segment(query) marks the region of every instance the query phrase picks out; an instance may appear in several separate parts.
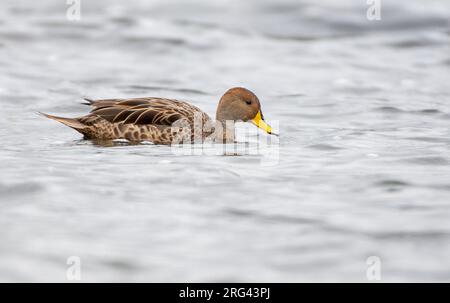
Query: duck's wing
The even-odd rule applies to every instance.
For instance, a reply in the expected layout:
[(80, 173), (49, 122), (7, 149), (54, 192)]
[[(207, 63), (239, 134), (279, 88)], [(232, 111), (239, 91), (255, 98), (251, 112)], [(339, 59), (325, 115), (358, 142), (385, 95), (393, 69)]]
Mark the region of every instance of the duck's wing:
[(186, 119), (189, 123), (193, 123), (196, 114), (200, 114), (203, 121), (210, 120), (208, 116), (198, 108), (186, 102), (173, 99), (158, 98), (152, 97), (144, 98), (122, 99), (109, 99), (95, 100), (85, 99), (93, 109), (88, 116), (92, 117), (95, 116), (100, 117), (112, 123), (137, 124), (165, 125), (169, 126), (176, 121), (182, 119)]

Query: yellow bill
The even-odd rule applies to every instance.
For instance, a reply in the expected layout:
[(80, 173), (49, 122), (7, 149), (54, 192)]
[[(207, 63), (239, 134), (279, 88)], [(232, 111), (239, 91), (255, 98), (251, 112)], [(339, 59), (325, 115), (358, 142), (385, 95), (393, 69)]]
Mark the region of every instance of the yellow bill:
[(259, 110), (258, 112), (254, 119), (251, 120), (251, 122), (259, 128), (260, 128), (267, 132), (265, 133), (272, 134), (272, 128), (267, 124), (266, 124), (261, 115), (261, 113)]

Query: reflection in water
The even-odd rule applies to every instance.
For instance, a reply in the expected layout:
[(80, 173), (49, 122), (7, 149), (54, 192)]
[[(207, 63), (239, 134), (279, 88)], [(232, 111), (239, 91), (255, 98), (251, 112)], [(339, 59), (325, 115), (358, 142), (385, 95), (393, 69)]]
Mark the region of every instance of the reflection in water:
[(141, 142), (124, 140), (118, 139), (120, 140), (108, 140), (96, 139), (92, 139), (90, 140), (84, 140), (82, 141), (87, 141), (92, 143), (94, 146), (105, 147), (127, 146), (142, 145), (152, 144), (154, 143), (148, 142)]

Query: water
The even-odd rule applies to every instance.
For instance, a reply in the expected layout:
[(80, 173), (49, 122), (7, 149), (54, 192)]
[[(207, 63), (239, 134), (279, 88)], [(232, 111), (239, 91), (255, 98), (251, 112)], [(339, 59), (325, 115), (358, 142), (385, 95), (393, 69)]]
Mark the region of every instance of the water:
[[(82, 1), (81, 21), (66, 20), (66, 1), (2, 1), (0, 13), (0, 134), (1, 138), (0, 207), (0, 281), (67, 281), (68, 256), (80, 257), (82, 281), (148, 281), (152, 282), (253, 281), (366, 281), (367, 258), (374, 255), (381, 259), (382, 281), (450, 281), (450, 108), (450, 29), (449, 25), (450, 5), (449, 1), (382, 1), (382, 21), (367, 21), (365, 1), (199, 1), (127, 1), (126, 7), (119, 1)], [(213, 116), (217, 102), (224, 90), (237, 85), (251, 89), (260, 97), (266, 119), (279, 121), (279, 163), (263, 166), (259, 154), (178, 156), (167, 146), (117, 144), (111, 148), (82, 140), (77, 132), (35, 114), (36, 110), (73, 117), (87, 112), (80, 98), (159, 96), (189, 100)]]

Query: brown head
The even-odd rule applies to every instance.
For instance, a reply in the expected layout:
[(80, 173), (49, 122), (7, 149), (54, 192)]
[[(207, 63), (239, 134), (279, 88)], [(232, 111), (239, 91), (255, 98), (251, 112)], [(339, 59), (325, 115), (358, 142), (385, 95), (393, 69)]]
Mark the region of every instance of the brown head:
[(272, 134), (271, 127), (264, 122), (264, 118), (261, 110), (261, 106), (259, 100), (255, 94), (249, 90), (241, 87), (230, 88), (221, 98), (216, 113), (216, 120), (224, 123), (228, 120), (237, 121), (251, 122), (261, 129), (265, 130), (268, 134)]

